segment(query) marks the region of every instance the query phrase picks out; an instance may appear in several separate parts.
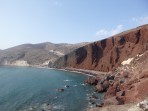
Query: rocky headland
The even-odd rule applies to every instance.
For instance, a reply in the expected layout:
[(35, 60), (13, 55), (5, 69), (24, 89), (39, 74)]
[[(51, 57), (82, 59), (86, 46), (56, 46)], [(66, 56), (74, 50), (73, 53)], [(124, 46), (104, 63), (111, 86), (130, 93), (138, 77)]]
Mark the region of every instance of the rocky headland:
[[(95, 91), (99, 93), (105, 93), (104, 100), (101, 107), (104, 106), (108, 107), (108, 105), (125, 105), (133, 103), (132, 105), (137, 103), (147, 98), (148, 96), (148, 67), (148, 51), (146, 51), (146, 52), (140, 55), (136, 55), (130, 62), (127, 60), (126, 60), (121, 63), (127, 63), (115, 69), (109, 74), (103, 75), (105, 74), (99, 75), (98, 75), (95, 77), (91, 77), (86, 80), (85, 83), (95, 86)], [(104, 111), (99, 109), (96, 111)], [(110, 110), (104, 110), (107, 111), (112, 111)], [(122, 111), (126, 111), (128, 110), (124, 110)], [(129, 109), (131, 108), (129, 107), (128, 107)], [(134, 109), (133, 111), (135, 111)]]
[[(102, 93), (104, 93), (104, 100), (101, 104), (95, 103), (95, 99), (97, 99), (98, 98), (93, 98), (94, 101), (90, 100), (93, 106), (95, 105), (97, 107), (101, 107), (105, 108), (113, 105), (114, 108), (119, 106), (117, 105), (124, 105), (125, 108), (121, 111), (130, 111), (131, 106), (132, 106), (142, 101), (147, 97), (148, 97), (148, 66), (148, 25), (145, 25), (129, 30), (116, 35), (106, 39), (100, 41), (94, 42), (79, 48), (68, 54), (62, 57), (61, 57), (52, 64), (49, 64), (49, 67), (60, 68), (66, 69), (72, 71), (72, 70), (94, 75), (90, 77), (84, 82), (95, 87), (95, 92)], [(108, 110), (111, 108), (104, 109), (100, 108), (96, 108), (98, 109), (92, 109), (90, 110), (98, 111), (115, 111), (113, 110)], [(142, 109), (141, 109), (143, 111), (147, 111)], [(132, 111), (136, 111), (138, 110), (134, 110)], [(128, 105), (131, 104), (133, 105)]]
[(62, 68), (67, 68), (65, 67), (72, 68), (83, 69), (99, 71), (107, 72), (112, 71), (112, 70), (120, 65), (122, 61), (126, 60), (126, 59), (134, 57), (135, 55), (144, 53), (148, 48), (148, 25), (144, 25), (121, 33), (106, 39), (88, 44), (75, 50), (70, 53), (65, 55), (66, 56), (61, 57), (52, 64), (49, 64), (49, 67)]

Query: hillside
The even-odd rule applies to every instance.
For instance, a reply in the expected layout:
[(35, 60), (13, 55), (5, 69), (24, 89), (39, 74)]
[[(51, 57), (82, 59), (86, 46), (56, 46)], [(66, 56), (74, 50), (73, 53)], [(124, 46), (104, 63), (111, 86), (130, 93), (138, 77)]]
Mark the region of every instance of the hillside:
[[(86, 81), (88, 84), (96, 86), (95, 87), (96, 92), (105, 92), (104, 95), (104, 100), (102, 104), (104, 107), (100, 108), (96, 108), (88, 110), (89, 111), (113, 111), (117, 110), (126, 111), (148, 111), (143, 109), (148, 109), (148, 86), (147, 88), (148, 80), (148, 51), (147, 51), (142, 54), (138, 54), (134, 57), (133, 58), (129, 58), (121, 63), (122, 65), (114, 70), (109, 73), (111, 74), (107, 74), (107, 72), (102, 78), (101, 74), (96, 77), (89, 77)], [(94, 103), (91, 102), (91, 105), (96, 106), (94, 105), (98, 105), (98, 104), (96, 100), (93, 100)], [(91, 84), (94, 82), (95, 82), (95, 84)], [(144, 104), (142, 105), (137, 105), (139, 104)], [(92, 99), (89, 100), (92, 101)], [(97, 80), (97, 84), (96, 82)]]
[(52, 62), (56, 60), (58, 58), (68, 53), (69, 53), (74, 50), (86, 44), (87, 43), (71, 44), (55, 44), (47, 42), (48, 43), (32, 44), (25, 44), (13, 47), (5, 50), (1, 50), (0, 53), (0, 64), (3, 65), (16, 65), (21, 66), (21, 65), (25, 66), (32, 65), (46, 65), (50, 62)]
[(116, 35), (106, 39), (100, 41), (94, 42), (79, 48), (72, 52), (60, 58), (53, 64), (49, 64), (49, 67), (64, 68), (68, 67), (71, 68), (86, 69), (90, 70), (103, 71), (110, 71), (115, 68), (119, 66), (121, 63), (123, 61), (127, 59), (135, 56), (135, 55), (144, 53), (147, 49), (148, 51), (148, 25), (145, 25), (129, 30)]

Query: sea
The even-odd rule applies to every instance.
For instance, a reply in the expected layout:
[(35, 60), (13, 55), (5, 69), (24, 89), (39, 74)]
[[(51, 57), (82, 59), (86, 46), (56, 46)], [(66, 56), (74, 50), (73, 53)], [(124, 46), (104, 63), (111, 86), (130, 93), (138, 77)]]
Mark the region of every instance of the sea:
[[(89, 102), (89, 96), (91, 96), (94, 90), (94, 87), (84, 84), (84, 81), (88, 76), (81, 74), (73, 72), (62, 71), (53, 69), (45, 69), (29, 67), (15, 67), (1, 66), (0, 69), (0, 111), (86, 111), (90, 103)], [(102, 99), (102, 95), (98, 94), (100, 102)]]

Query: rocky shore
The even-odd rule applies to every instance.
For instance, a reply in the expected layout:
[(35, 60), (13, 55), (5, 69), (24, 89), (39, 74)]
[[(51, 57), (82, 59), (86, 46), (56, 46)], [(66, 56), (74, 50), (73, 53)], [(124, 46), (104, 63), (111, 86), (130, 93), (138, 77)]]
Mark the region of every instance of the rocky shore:
[[(114, 111), (112, 110), (106, 109), (108, 107), (123, 107), (119, 105), (123, 105), (125, 108), (121, 111), (128, 111), (127, 109), (131, 107), (130, 103), (131, 104), (133, 105), (143, 100), (147, 97), (148, 97), (148, 86), (147, 88), (148, 82), (148, 68), (147, 70), (148, 64), (148, 52), (144, 52), (146, 53), (140, 55), (136, 55), (134, 58), (130, 58), (131, 61), (129, 61), (129, 59), (122, 62), (123, 64), (119, 67), (114, 69), (112, 72), (94, 76), (96, 77), (90, 77), (84, 81), (88, 84), (94, 86), (95, 86), (95, 92), (102, 93), (104, 93), (104, 100), (101, 105), (97, 105), (97, 103), (93, 103), (96, 104), (96, 107), (104, 107), (105, 110), (101, 109), (103, 108), (90, 109), (90, 111)], [(142, 110), (128, 110), (131, 111), (147, 111), (148, 109), (146, 110), (140, 109)]]

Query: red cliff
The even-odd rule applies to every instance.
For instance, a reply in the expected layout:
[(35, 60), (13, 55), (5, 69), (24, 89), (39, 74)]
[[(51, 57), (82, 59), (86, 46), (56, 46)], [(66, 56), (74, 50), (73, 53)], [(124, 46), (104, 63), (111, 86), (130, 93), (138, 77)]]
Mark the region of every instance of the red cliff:
[(91, 43), (83, 47), (79, 48), (72, 52), (68, 54), (63, 57), (59, 58), (54, 64), (49, 64), (49, 67), (63, 68), (67, 67), (74, 68), (86, 69), (100, 71), (110, 71), (114, 68), (118, 67), (121, 63), (123, 61), (127, 59), (128, 58), (133, 57), (138, 54), (144, 53), (147, 49), (148, 51), (148, 25), (144, 25), (134, 29), (126, 31), (111, 37), (103, 40)]

